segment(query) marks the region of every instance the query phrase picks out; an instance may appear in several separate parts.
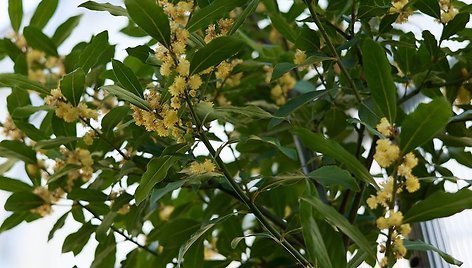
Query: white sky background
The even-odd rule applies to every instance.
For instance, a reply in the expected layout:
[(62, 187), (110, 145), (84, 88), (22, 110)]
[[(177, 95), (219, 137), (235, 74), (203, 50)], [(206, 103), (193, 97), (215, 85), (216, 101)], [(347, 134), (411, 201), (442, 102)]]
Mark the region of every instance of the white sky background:
[[(72, 253), (61, 254), (61, 248), (63, 240), (68, 234), (77, 230), (81, 226), (70, 218), (64, 228), (57, 232), (54, 239), (47, 243), (47, 236), (54, 223), (68, 208), (55, 207), (55, 214), (28, 224), (24, 223), (10, 231), (0, 234), (0, 268), (55, 268), (72, 267), (76, 265), (80, 268), (90, 267), (96, 245), (96, 240), (92, 237), (80, 255), (74, 257)], [(76, 7), (86, 0), (61, 0), (58, 9), (44, 30), (47, 35), (51, 36), (57, 26), (71, 16), (83, 14), (80, 24), (59, 49), (60, 54), (67, 53), (78, 41), (88, 41), (93, 34), (108, 30), (111, 44), (117, 44), (115, 58), (121, 59), (126, 56), (126, 48), (144, 43), (145, 39), (130, 38), (117, 31), (127, 25), (123, 18), (112, 16), (105, 12), (96, 12)], [(440, 221), (441, 226), (450, 238), (447, 242), (450, 254), (465, 262), (464, 267), (472, 267), (472, 256), (466, 251), (468, 242), (472, 240), (472, 228), (472, 212), (468, 211)], [(438, 37), (442, 27), (431, 18), (422, 15), (420, 20), (414, 16), (410, 24), (400, 26), (421, 36), (422, 29), (428, 29)], [(7, 10), (7, 0), (0, 0), (0, 38), (4, 37), (10, 31), (10, 23)], [(23, 0), (24, 10), (23, 26), (28, 23), (37, 5), (40, 0)], [(462, 168), (452, 161), (450, 167), (456, 176), (465, 179), (470, 179), (471, 170)], [(0, 120), (3, 121), (6, 116), (6, 97), (11, 91), (4, 89), (0, 89)], [(3, 206), (9, 194), (0, 190), (0, 223), (11, 213), (4, 211)], [(8, 58), (0, 62), (0, 72), (13, 72), (13, 64)], [(135, 246), (120, 242), (118, 258), (122, 259), (125, 253)], [(16, 167), (9, 176), (17, 177), (21, 176), (25, 177), (22, 167)], [(122, 0), (108, 0), (103, 2), (109, 2), (116, 5), (122, 5)], [(450, 43), (444, 43), (453, 49), (458, 44)], [(117, 236), (117, 241), (123, 241), (121, 237)], [(290, 4), (292, 1), (278, 1)], [(462, 228), (456, 228), (459, 221)], [(287, 9), (282, 6), (281, 11)]]

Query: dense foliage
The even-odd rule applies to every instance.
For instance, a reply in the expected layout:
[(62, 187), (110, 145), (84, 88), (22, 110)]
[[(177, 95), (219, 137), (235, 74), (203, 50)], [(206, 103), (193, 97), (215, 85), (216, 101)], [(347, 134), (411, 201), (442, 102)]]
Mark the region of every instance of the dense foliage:
[[(472, 154), (466, 149), (472, 145), (471, 115), (471, 30), (466, 28), (472, 6), (456, 0), (381, 0), (287, 1), (288, 11), (282, 12), (276, 1), (268, 0), (124, 0), (123, 6), (88, 1), (78, 6), (85, 12), (104, 11), (130, 22), (121, 32), (132, 38), (145, 37), (149, 42), (126, 49), (128, 56), (121, 61), (114, 58), (116, 45), (109, 43), (109, 33), (104, 31), (77, 45), (67, 54), (59, 56), (57, 49), (74, 31), (82, 16), (75, 16), (64, 21), (50, 37), (42, 31), (55, 11), (59, 0), (42, 0), (27, 26), (23, 25), (22, 0), (9, 0), (8, 9), (14, 33), (0, 40), (0, 58), (9, 57), (14, 64), (14, 73), (0, 73), (0, 86), (12, 89), (7, 99), (9, 115), (2, 124), (5, 140), (0, 142), (0, 155), (5, 161), (0, 166), (0, 189), (12, 193), (3, 207), (12, 213), (0, 227), (3, 232), (23, 222), (30, 222), (49, 215), (57, 205), (71, 207), (51, 229), (49, 240), (71, 217), (82, 226), (64, 240), (62, 251), (79, 254), (90, 238), (99, 241), (92, 267), (115, 267), (117, 241), (132, 241), (136, 246), (119, 265), (125, 267), (223, 267), (234, 261), (242, 267), (356, 267), (361, 263), (391, 267), (398, 259), (410, 257), (413, 250), (435, 250), (448, 262), (459, 265), (460, 261), (419, 240), (408, 238), (413, 224), (450, 215), (472, 207), (472, 192), (466, 187), (454, 193), (445, 192), (445, 182), (468, 186), (468, 182), (456, 177), (444, 164), (452, 159), (465, 166), (472, 167)], [(403, 30), (412, 16), (434, 19), (443, 31), (437, 36), (426, 29), (419, 35)], [(29, 178), (28, 183), (8, 171), (16, 164), (23, 166)], [(452, 50), (443, 44), (447, 41), (460, 42), (460, 49)]]

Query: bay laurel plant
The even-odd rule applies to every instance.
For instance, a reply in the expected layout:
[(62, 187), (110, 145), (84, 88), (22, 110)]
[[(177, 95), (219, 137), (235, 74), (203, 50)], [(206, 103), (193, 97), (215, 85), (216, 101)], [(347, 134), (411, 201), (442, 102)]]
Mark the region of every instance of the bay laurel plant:
[[(409, 259), (415, 250), (435, 250), (448, 262), (459, 266), (462, 262), (411, 235), (413, 224), (454, 214), (472, 207), (472, 197), (467, 178), (456, 178), (447, 164), (451, 159), (466, 167), (472, 167), (471, 97), (472, 30), (467, 28), (472, 6), (456, 0), (331, 0), (327, 1), (219, 0), (124, 0), (121, 6), (87, 0), (76, 9), (81, 12), (100, 12), (104, 16), (116, 16), (128, 23), (120, 32), (130, 39), (139, 38), (143, 44), (125, 49), (127, 56), (118, 60), (106, 30), (60, 54), (58, 49), (80, 23), (81, 15), (68, 18), (48, 35), (43, 30), (57, 9), (59, 0), (41, 0), (29, 22), (24, 24), (22, 0), (8, 0), (11, 33), (0, 40), (0, 58), (13, 62), (10, 73), (0, 73), (0, 87), (10, 92), (6, 102), (9, 115), (2, 116), (3, 139), (0, 143), (0, 189), (11, 193), (3, 208), (11, 213), (0, 227), (1, 232), (47, 216), (60, 207), (65, 212), (51, 228), (49, 240), (71, 220), (82, 226), (66, 237), (61, 250), (78, 255), (90, 239), (98, 242), (92, 267), (225, 267), (232, 263), (241, 267), (358, 267), (362, 262), (372, 266), (391, 267), (400, 259)], [(412, 18), (427, 21), (440, 30), (410, 32)], [(123, 240), (136, 246), (125, 256), (115, 256)], [(24, 168), (25, 178), (8, 170)], [(446, 184), (456, 185), (457, 192), (446, 192)]]

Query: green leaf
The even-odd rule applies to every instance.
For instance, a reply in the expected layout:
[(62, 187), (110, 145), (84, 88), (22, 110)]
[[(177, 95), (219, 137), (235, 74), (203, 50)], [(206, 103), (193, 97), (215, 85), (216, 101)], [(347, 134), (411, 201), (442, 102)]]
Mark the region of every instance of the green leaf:
[(141, 179), (141, 181), (135, 193), (135, 198), (138, 205), (147, 198), (150, 194), (155, 184), (165, 179), (167, 175), (168, 170), (178, 161), (178, 157), (167, 155), (162, 157), (153, 158), (148, 164), (146, 170)]
[(198, 50), (193, 57), (190, 63), (190, 75), (198, 73), (227, 59), (239, 52), (243, 45), (243, 42), (238, 39), (231, 37), (226, 37), (225, 36), (216, 38), (204, 47)]
[(237, 18), (234, 22), (227, 34), (229, 36), (235, 33), (244, 22), (249, 15), (253, 14), (257, 7), (259, 3), (259, 0), (251, 0), (247, 5), (247, 6), (244, 10)]
[(0, 227), (0, 234), (5, 231), (9, 230), (15, 227), (27, 219), (31, 214), (32, 213), (26, 212), (17, 212), (12, 214), (7, 218), (5, 219)]
[(45, 94), (49, 94), (49, 90), (39, 83), (38, 82), (29, 80), (26, 76), (19, 74), (15, 74), (3, 73), (1, 74), (0, 75), (0, 86), (13, 88), (16, 87), (26, 90), (33, 90), (39, 93)]
[(407, 153), (424, 144), (431, 140), (434, 137), (446, 126), (452, 114), (450, 105), (444, 97), (438, 97), (426, 104), (420, 104), (412, 113), (407, 115), (403, 121), (401, 126), (400, 141), (400, 146), (403, 154)]
[(22, 0), (9, 0), (8, 3), (8, 12), (13, 30), (16, 32), (19, 32), (19, 28), (20, 28), (23, 16), (23, 7)]
[(440, 7), (438, 1), (434, 0), (418, 0), (414, 2), (414, 7), (415, 7), (422, 12), (437, 19), (440, 19)]
[(31, 102), (29, 94), (27, 91), (20, 88), (13, 88), (11, 93), (7, 98), (7, 109), (10, 114), (13, 114), (16, 109), (26, 106), (31, 105)]
[(75, 106), (79, 104), (81, 97), (85, 89), (85, 73), (80, 67), (72, 72), (63, 76), (60, 83), (60, 86), (62, 93), (69, 102)]
[(96, 11), (106, 11), (110, 13), (111, 15), (116, 16), (128, 16), (128, 13), (125, 8), (118, 6), (113, 5), (107, 2), (105, 3), (99, 3), (92, 1), (88, 1), (79, 5), (78, 7), (81, 7)]
[(439, 254), (443, 259), (445, 261), (450, 264), (461, 266), (463, 263), (445, 252), (435, 247), (420, 240), (408, 240), (404, 239), (403, 243), (405, 247), (408, 251), (412, 250), (421, 251), (433, 251)]
[(300, 202), (300, 218), (302, 229), (303, 236), (306, 244), (307, 252), (311, 259), (313, 263), (317, 262), (323, 267), (333, 267), (333, 264), (331, 262), (327, 247), (324, 242), (324, 237), (312, 213), (313, 209), (307, 202)]
[(445, 217), (455, 214), (463, 210), (472, 208), (472, 191), (468, 189), (463, 189), (455, 193), (449, 193), (441, 191), (437, 191), (429, 196), (425, 199), (418, 202), (409, 209), (405, 215), (404, 222), (417, 222), (426, 221), (438, 218)]
[(378, 187), (376, 183), (373, 179), (368, 170), (360, 163), (358, 159), (351, 154), (334, 140), (330, 140), (326, 138), (321, 134), (317, 133), (314, 133), (309, 130), (302, 128), (297, 128), (294, 132), (301, 140), (303, 144), (312, 150), (319, 152), (328, 156), (340, 162), (359, 179), (370, 184), (378, 189)]
[(89, 239), (95, 230), (96, 226), (91, 224), (92, 223), (88, 222), (84, 224), (83, 224), (77, 232), (71, 234), (66, 237), (62, 246), (62, 253), (66, 253), (72, 251), (74, 255), (75, 256), (79, 254), (87, 243)]
[(396, 116), (396, 106), (397, 92), (391, 73), (391, 68), (387, 58), (383, 49), (378, 43), (371, 39), (365, 39), (362, 44), (361, 49), (363, 53), (363, 59), (364, 73), (368, 86), (373, 98), (385, 117), (392, 123), (394, 123)]
[(174, 248), (178, 248), (182, 246), (201, 226), (201, 222), (193, 219), (183, 218), (177, 218), (161, 226), (161, 228), (156, 230), (155, 234), (151, 233), (148, 237), (149, 241), (157, 240), (165, 247)]
[(274, 68), (272, 73), (271, 82), (276, 80), (281, 77), (286, 73), (298, 67), (298, 65), (293, 63), (285, 62), (277, 64), (276, 64)]
[(27, 191), (31, 192), (33, 189), (33, 187), (19, 180), (2, 176), (0, 176), (0, 190), (2, 190), (12, 192), (16, 192)]
[(43, 140), (39, 141), (35, 144), (33, 148), (36, 150), (45, 149), (55, 149), (60, 147), (60, 145), (65, 145), (74, 141), (76, 141), (80, 138), (76, 137), (58, 137), (54, 139)]
[(3, 157), (17, 159), (23, 161), (28, 164), (37, 164), (36, 153), (32, 148), (17, 140), (5, 140), (0, 142), (0, 156)]
[(153, 190), (150, 198), (150, 202), (151, 204), (155, 204), (165, 195), (173, 191), (178, 189), (184, 185), (185, 184), (185, 180), (180, 180), (178, 181), (177, 181), (166, 184), (166, 186), (162, 188), (156, 189)]
[(306, 93), (291, 99), (285, 104), (278, 109), (274, 114), (273, 118), (269, 121), (268, 128), (270, 129), (278, 125), (283, 122), (284, 118), (288, 117), (292, 113), (294, 112), (307, 103), (319, 98), (325, 95), (329, 91), (325, 90), (321, 90), (317, 91), (314, 91)]
[(74, 29), (76, 29), (79, 23), (82, 16), (83, 15), (78, 15), (69, 18), (58, 27), (51, 38), (51, 39), (56, 46), (58, 46), (62, 44), (70, 35)]
[(23, 192), (16, 192), (11, 195), (7, 200), (4, 207), (6, 211), (27, 211), (31, 209), (37, 208), (45, 203), (43, 199), (37, 195), (29, 191), (25, 191)]
[(55, 12), (58, 5), (59, 0), (42, 0), (38, 5), (35, 12), (32, 17), (29, 25), (37, 27), (39, 29), (43, 29), (49, 21)]
[(216, 225), (225, 221), (231, 217), (237, 215), (237, 212), (235, 212), (212, 220), (207, 224), (203, 226), (197, 231), (193, 234), (191, 236), (184, 244), (180, 247), (178, 257), (177, 259), (178, 267), (181, 267), (181, 265), (184, 259), (184, 257), (186, 253), (194, 243), (198, 240)]
[(92, 38), (90, 43), (86, 46), (80, 54), (80, 57), (75, 67), (82, 67), (83, 71), (86, 73), (99, 62), (100, 58), (107, 52), (105, 48), (109, 45), (108, 42), (108, 31), (103, 31)]
[(26, 105), (24, 106), (15, 108), (12, 114), (11, 113), (12, 118), (16, 120), (19, 119), (24, 119), (37, 112), (42, 111), (51, 111), (55, 110), (51, 107), (47, 105), (36, 106), (30, 105)]
[(441, 39), (442, 40), (444, 40), (450, 37), (455, 34), (459, 31), (464, 29), (469, 21), (470, 17), (470, 14), (466, 13), (458, 13), (454, 18), (454, 19), (447, 23), (442, 32)]
[(189, 32), (192, 32), (207, 26), (213, 22), (217, 19), (222, 17), (225, 13), (230, 11), (233, 9), (246, 3), (246, 1), (240, 0), (215, 0), (209, 5), (203, 8), (199, 9), (192, 14), (192, 16), (186, 26), (186, 27)]
[(13, 159), (7, 159), (7, 161), (6, 161), (1, 164), (0, 165), (0, 174), (3, 174), (10, 170), (16, 163), (19, 160)]
[(355, 179), (351, 175), (349, 172), (336, 166), (323, 166), (313, 171), (308, 174), (309, 177), (314, 179), (321, 184), (326, 187), (335, 186), (340, 186), (346, 189), (350, 189), (354, 191), (359, 191), (359, 186)]
[(70, 212), (69, 210), (68, 212), (64, 213), (56, 222), (53, 226), (48, 235), (48, 243), (54, 236), (55, 232), (63, 227), (68, 216)]
[(115, 217), (119, 214), (115, 211), (110, 211), (102, 220), (96, 231), (95, 238), (96, 236), (97, 241), (102, 241), (107, 235), (107, 231), (111, 228), (109, 227), (113, 224)]
[(33, 26), (28, 26), (24, 28), (23, 33), (28, 45), (36, 49), (44, 52), (49, 55), (57, 57), (59, 56), (57, 52), (57, 48), (54, 42), (39, 29)]
[(104, 134), (112, 132), (114, 127), (115, 127), (124, 119), (125, 119), (128, 114), (130, 110), (128, 107), (124, 106), (119, 106), (110, 110), (103, 118), (101, 122), (102, 130)]
[(89, 188), (87, 189), (79, 188), (75, 188), (67, 195), (68, 199), (80, 201), (95, 202), (101, 203), (105, 202), (108, 198), (108, 196), (102, 192), (102, 191)]
[(143, 99), (133, 93), (118, 86), (114, 85), (111, 85), (107, 86), (102, 86), (101, 89), (107, 91), (111, 94), (116, 96), (119, 98), (129, 102), (142, 109), (150, 111), (151, 109), (150, 105)]
[(335, 209), (332, 207), (323, 203), (323, 202), (316, 198), (309, 198), (302, 197), (299, 202), (305, 202), (309, 204), (315, 211), (319, 213), (321, 217), (329, 223), (339, 229), (345, 234), (362, 250), (368, 253), (371, 257), (375, 258), (376, 254), (375, 249), (374, 251), (375, 246), (370, 244), (366, 237), (361, 233), (357, 227), (353, 225), (343, 216)]
[(138, 79), (131, 69), (125, 65), (121, 62), (113, 59), (112, 61), (113, 71), (116, 77), (123, 88), (128, 90), (134, 94), (142, 98), (144, 98), (143, 91), (143, 89), (140, 84)]
[(91, 266), (91, 268), (114, 268), (116, 259), (116, 246), (117, 244), (115, 238), (114, 233), (110, 233), (107, 238), (101, 241), (98, 245), (95, 252), (95, 256)]
[(297, 32), (287, 20), (279, 13), (269, 13), (269, 15), (271, 22), (272, 26), (285, 38), (293, 43), (295, 43), (298, 37), (298, 33)]
[(271, 137), (260, 137), (253, 135), (249, 136), (249, 140), (254, 140), (263, 142), (267, 144), (269, 144), (275, 147), (282, 153), (289, 158), (296, 161), (298, 159), (297, 152), (294, 148), (291, 148), (285, 147), (281, 145), (279, 140), (275, 138)]
[(169, 19), (160, 6), (156, 4), (156, 1), (152, 0), (125, 0), (125, 4), (127, 9), (130, 16), (137, 25), (163, 45), (169, 49), (171, 43), (170, 38), (170, 32)]

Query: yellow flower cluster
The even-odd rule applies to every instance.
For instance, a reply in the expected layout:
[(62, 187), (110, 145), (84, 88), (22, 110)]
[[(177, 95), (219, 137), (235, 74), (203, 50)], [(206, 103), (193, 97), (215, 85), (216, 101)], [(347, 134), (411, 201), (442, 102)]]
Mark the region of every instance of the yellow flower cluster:
[(305, 52), (298, 49), (297, 49), (295, 54), (293, 62), (295, 62), (293, 63), (299, 65), (303, 63), (304, 63), (307, 57), (306, 56)]
[(399, 158), (400, 150), (398, 146), (394, 144), (388, 139), (381, 139), (376, 142), (377, 146), (376, 147), (376, 152), (374, 156), (374, 158), (379, 165), (384, 168), (388, 167), (393, 163)]
[(451, 4), (450, 0), (441, 0), (439, 1), (441, 8), (441, 16), (440, 21), (445, 24), (451, 21), (459, 12), (459, 10), (451, 5)]
[(64, 160), (60, 159), (56, 159), (55, 171), (58, 171), (68, 164), (72, 164), (80, 166), (80, 169), (71, 171), (67, 175), (67, 186), (66, 188), (69, 192), (73, 186), (75, 181), (80, 178), (84, 181), (90, 180), (94, 172), (93, 167), (94, 162), (92, 157), (90, 151), (80, 148), (76, 148), (73, 152), (65, 148), (61, 148), (61, 152), (64, 156)]
[(38, 215), (45, 216), (50, 214), (53, 212), (52, 207), (52, 205), (56, 202), (64, 195), (64, 191), (60, 188), (58, 188), (52, 192), (51, 192), (45, 187), (38, 187), (33, 190), (33, 193), (42, 198), (45, 202), (46, 203), (36, 208), (29, 210), (33, 213), (40, 214)]
[(90, 119), (94, 119), (96, 120), (98, 116), (97, 111), (89, 108), (86, 104), (82, 102), (75, 106), (68, 102), (62, 94), (61, 90), (59, 89), (52, 89), (49, 96), (44, 99), (46, 104), (50, 106), (55, 108), (55, 112), (58, 117), (63, 119), (67, 122), (74, 122), (80, 118), (85, 119), (83, 120)]
[(2, 123), (3, 133), (5, 136), (10, 138), (13, 140), (20, 140), (24, 138), (25, 136), (21, 130), (17, 128), (12, 119), (11, 116), (7, 116), (5, 120), (6, 121)]
[(91, 145), (93, 144), (93, 140), (95, 136), (95, 131), (91, 130), (87, 132), (82, 138), (85, 144), (87, 145)]
[[(28, 78), (31, 80), (37, 81), (43, 84), (47, 82), (46, 81), (48, 76), (52, 76), (57, 79), (63, 76), (65, 72), (65, 68), (63, 62), (60, 58), (49, 56), (46, 57), (45, 53), (37, 50), (31, 49), (26, 49), (26, 58), (28, 65)], [(45, 70), (49, 71), (46, 74)]]
[(405, 180), (404, 184), (407, 191), (411, 193), (416, 191), (420, 188), (420, 184), (418, 178), (412, 174), (412, 169), (418, 164), (418, 160), (413, 153), (411, 153), (411, 152), (404, 156), (402, 164), (399, 165), (397, 169), (397, 174), (405, 178)]
[(388, 118), (383, 117), (380, 122), (381, 123), (377, 124), (376, 128), (380, 133), (386, 137), (388, 137), (392, 136), (393, 132), (393, 127), (387, 119)]
[(206, 160), (202, 163), (197, 162), (195, 161), (190, 164), (189, 172), (193, 175), (199, 175), (211, 172), (213, 172), (217, 169), (216, 168), (214, 164), (211, 160), (207, 159), (204, 159)]
[(217, 37), (226, 35), (232, 26), (234, 22), (235, 21), (231, 18), (222, 18), (218, 21), (217, 25), (213, 24), (210, 24), (205, 31), (206, 36), (205, 34), (204, 41), (207, 43), (211, 42), (211, 41)]
[(407, 21), (409, 16), (413, 14), (413, 10), (409, 7), (407, 7), (409, 0), (392, 0), (392, 5), (389, 10), (388, 12), (391, 14), (398, 13), (398, 16), (396, 20), (397, 23), (402, 23)]
[[(272, 98), (278, 106), (280, 106), (286, 103), (287, 96), (289, 91), (292, 90), (296, 83), (296, 81), (290, 73), (286, 73), (283, 75), (277, 80), (275, 86), (272, 87), (271, 92), (271, 96)], [(273, 68), (268, 66), (264, 66), (265, 76), (265, 81), (266, 83), (270, 83), (272, 78)]]

